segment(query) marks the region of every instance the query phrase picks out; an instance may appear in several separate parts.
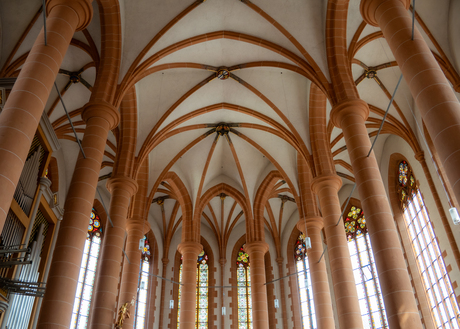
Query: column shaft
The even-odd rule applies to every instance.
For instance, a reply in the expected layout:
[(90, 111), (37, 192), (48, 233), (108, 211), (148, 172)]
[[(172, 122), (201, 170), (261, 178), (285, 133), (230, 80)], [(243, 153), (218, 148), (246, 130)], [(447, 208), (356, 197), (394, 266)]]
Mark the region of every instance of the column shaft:
[[(460, 173), (458, 169), (460, 165), (460, 104), (444, 74), (433, 55), (429, 47), (416, 27), (414, 33), (414, 40), (412, 40), (412, 18), (407, 9), (409, 1), (393, 0), (361, 0), (361, 12), (366, 21), (375, 26), (380, 26), (384, 36), (388, 43), (411, 91), (413, 97), (420, 111), (421, 115), (444, 167), (457, 199), (460, 200)], [(456, 91), (460, 90), (460, 85), (455, 85)]]
[[(85, 111), (91, 111), (87, 115), (93, 115), (86, 118), (86, 126), (82, 144), (86, 158), (79, 154), (64, 208), (65, 210), (53, 258), (45, 295), (37, 328), (43, 328), (47, 329), (69, 327), (71, 318), (77, 283), (90, 215), (92, 208), (100, 169), (109, 129), (113, 128), (115, 124), (114, 118), (118, 112), (107, 105), (96, 104), (88, 107)], [(96, 116), (98, 108), (100, 116)]]
[(338, 317), (340, 328), (363, 328), (363, 326), (357, 293), (349, 251), (345, 234), (343, 221), (340, 217), (341, 213), (341, 207), (337, 193), (341, 185), (341, 179), (337, 176), (320, 176), (315, 178), (312, 185), (315, 192), (318, 196), (322, 212), (324, 223), (324, 230), (327, 242), (327, 249), (332, 276)]
[[(323, 252), (323, 245), (321, 237), (321, 230), (323, 226), (323, 222), (322, 218), (309, 218), (305, 220), (300, 220), (296, 226), (303, 231), (305, 230), (305, 221), (306, 223), (307, 234), (311, 241), (311, 248), (307, 250), (308, 260), (310, 271), (316, 315), (318, 329), (331, 329), (335, 328), (334, 318), (330, 291), (325, 261), (325, 258), (321, 256)], [(317, 261), (321, 258), (321, 261)]]
[(177, 247), (182, 256), (182, 279), (180, 308), (179, 325), (179, 329), (195, 329), (196, 303), (196, 286), (197, 258), (203, 247), (197, 242), (183, 242)]
[[(139, 240), (144, 237), (146, 225), (142, 219), (132, 219), (128, 222), (127, 229), (127, 234), (126, 247), (125, 251), (129, 261), (125, 258), (123, 265), (123, 269), (120, 290), (118, 303), (118, 307), (127, 302), (131, 301), (133, 297), (137, 299), (137, 291), (139, 283), (139, 276), (141, 257), (142, 252), (139, 248)], [(134, 306), (130, 310), (131, 314), (130, 318), (126, 318), (123, 325), (123, 329), (129, 328), (133, 328), (134, 320)]]
[[(131, 198), (137, 189), (137, 183), (133, 180), (127, 177), (119, 176), (114, 176), (108, 181), (107, 186), (112, 195), (110, 205), (109, 212), (113, 227), (109, 224), (106, 228), (101, 253), (97, 284), (95, 288), (92, 302), (93, 314), (97, 314), (97, 316), (93, 316), (91, 322), (91, 328), (113, 328), (114, 324), (115, 313), (117, 313), (117, 301), (121, 264), (125, 238), (126, 219)], [(134, 257), (138, 264), (140, 257)], [(137, 240), (137, 248), (138, 250), (139, 240)]]
[(265, 285), (266, 281), (265, 264), (264, 256), (268, 249), (268, 244), (264, 242), (251, 242), (245, 244), (245, 249), (249, 256), (250, 262), (250, 269), (252, 304), (253, 326), (254, 329), (269, 329), (268, 311), (267, 290)]
[(420, 319), (401, 246), (377, 162), (373, 153), (367, 158), (371, 145), (365, 124), (369, 111), (366, 103), (360, 100), (355, 100), (342, 103), (335, 107), (331, 114), (332, 119), (336, 125), (342, 128), (362, 205), (366, 216), (366, 220), (382, 291), (387, 317), (391, 328), (422, 328)]
[(57, 75), (71, 40), (80, 23), (80, 16), (76, 8), (81, 1), (63, 1), (60, 5), (52, 7), (47, 18), (47, 47), (44, 43), (44, 33), (42, 28), (21, 70), (0, 116), (0, 186), (0, 230), (2, 229), (20, 176), (31, 144), (45, 106)]

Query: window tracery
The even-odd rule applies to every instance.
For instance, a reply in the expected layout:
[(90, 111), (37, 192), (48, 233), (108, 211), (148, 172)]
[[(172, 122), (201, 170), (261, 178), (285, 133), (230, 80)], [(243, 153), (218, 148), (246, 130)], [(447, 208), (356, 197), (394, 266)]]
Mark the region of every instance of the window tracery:
[(300, 294), (300, 298), (302, 319), (304, 329), (316, 329), (317, 327), (313, 297), (313, 293), (308, 259), (305, 242), (305, 236), (302, 232), (298, 238), (295, 245), (294, 254), (296, 265), (297, 275)]
[(357, 290), (361, 313), (363, 320), (364, 328), (380, 329), (381, 328), (388, 328), (387, 319), (382, 298), (382, 295), (375, 264), (374, 258), (364, 214), (362, 209), (354, 205), (350, 205), (344, 221), (345, 232), (347, 237), (350, 256)]
[(87, 327), (88, 318), (89, 314), (96, 271), (102, 235), (102, 228), (101, 221), (95, 209), (93, 207), (90, 217), (88, 226), (87, 237), (85, 244), (78, 280), (72, 315), (72, 317), (70, 329), (83, 329)]
[(406, 226), (411, 242), (417, 263), (435, 324), (437, 328), (460, 328), (459, 323), (459, 307), (454, 292), (439, 245), (434, 231), (433, 226), (416, 179), (411, 167), (407, 162), (403, 160), (398, 164), (398, 173), (397, 177), (398, 195), (401, 205)]
[(237, 267), (237, 276), (238, 296), (237, 294), (238, 302), (238, 329), (253, 329), (252, 320), (252, 304), (251, 293), (250, 270), (250, 263), (249, 256), (244, 250), (244, 244), (240, 249), (237, 255), (236, 263)]
[(144, 247), (142, 251), (139, 275), (139, 279), (136, 308), (135, 312), (134, 323), (134, 328), (139, 329), (143, 329), (145, 325), (145, 316), (147, 304), (147, 299), (149, 279), (149, 274), (151, 257), (150, 244), (146, 236), (143, 237), (144, 243)]

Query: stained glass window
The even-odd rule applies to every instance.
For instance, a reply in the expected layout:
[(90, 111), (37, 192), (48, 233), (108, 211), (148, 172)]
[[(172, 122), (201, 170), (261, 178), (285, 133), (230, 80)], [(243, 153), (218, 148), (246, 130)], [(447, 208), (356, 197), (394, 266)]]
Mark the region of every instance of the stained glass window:
[(305, 329), (316, 329), (317, 327), (313, 297), (312, 285), (305, 242), (305, 234), (300, 234), (296, 242), (294, 255), (296, 263), (296, 269), (297, 269), (301, 308), (303, 327)]
[[(196, 276), (197, 283), (196, 281), (196, 305), (195, 324), (195, 328), (200, 329), (208, 329), (208, 281), (209, 275), (208, 256), (204, 250), (198, 255), (197, 261)], [(178, 329), (180, 328), (180, 323), (179, 319), (180, 315), (181, 291), (181, 286), (179, 286), (178, 293), (178, 302), (177, 325)], [(179, 278), (179, 282), (182, 282), (182, 263), (180, 266)]]
[(459, 323), (460, 317), (458, 304), (454, 292), (435, 233), (422, 196), (411, 168), (406, 161), (401, 161), (398, 167), (398, 192), (404, 216), (405, 222), (415, 255), (418, 267), (420, 271), (423, 283), (428, 300), (431, 307), (431, 311), (435, 324), (437, 328), (460, 328)]
[(144, 247), (142, 251), (139, 276), (139, 282), (138, 287), (136, 309), (135, 311), (134, 326), (135, 329), (144, 329), (145, 323), (145, 316), (146, 312), (147, 300), (149, 277), (150, 261), (151, 255), (149, 242), (146, 236), (143, 237), (144, 243)]
[(250, 271), (250, 265), (249, 256), (244, 250), (244, 246), (242, 246), (239, 251), (237, 257), (236, 263), (237, 267), (237, 279), (238, 293), (237, 291), (238, 299), (238, 329), (252, 329), (252, 305), (251, 294)]
[(83, 256), (81, 264), (73, 310), (70, 328), (73, 329), (83, 329), (87, 327), (89, 313), (97, 265), (101, 241), (102, 233), (101, 221), (94, 208), (93, 207), (90, 217), (88, 226), (87, 237), (84, 248)]
[(388, 328), (386, 313), (384, 307), (381, 290), (379, 282), (369, 235), (367, 233), (366, 219), (361, 208), (351, 204), (348, 210), (344, 223), (352, 265), (363, 323), (365, 329), (373, 329)]

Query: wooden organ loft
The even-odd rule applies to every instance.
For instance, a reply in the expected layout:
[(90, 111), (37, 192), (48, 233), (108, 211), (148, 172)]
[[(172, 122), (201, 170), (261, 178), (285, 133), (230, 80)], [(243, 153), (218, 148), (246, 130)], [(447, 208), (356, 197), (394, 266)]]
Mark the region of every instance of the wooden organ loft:
[[(59, 184), (56, 159), (52, 157), (53, 152), (59, 150), (60, 144), (46, 115), (43, 115), (33, 140), (10, 207), (4, 227), (0, 235), (0, 317), (1, 329), (10, 328), (13, 323), (15, 328), (25, 329), (34, 327), (37, 321), (42, 297), (46, 288), (45, 284), (50, 264), (50, 257), (53, 253), (55, 241), (63, 211), (60, 205), (58, 196)], [(5, 102), (5, 98), (9, 95), (9, 89), (0, 89), (0, 109)]]

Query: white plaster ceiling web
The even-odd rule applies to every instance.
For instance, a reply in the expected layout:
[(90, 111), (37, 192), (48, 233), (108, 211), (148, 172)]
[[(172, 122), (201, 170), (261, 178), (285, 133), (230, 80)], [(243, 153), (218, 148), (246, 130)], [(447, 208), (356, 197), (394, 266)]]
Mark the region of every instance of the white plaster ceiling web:
[[(163, 127), (178, 118), (198, 109), (215, 104), (226, 103), (245, 107), (258, 112), (276, 121), (281, 122), (280, 118), (262, 99), (233, 79), (230, 78), (224, 81), (216, 79), (203, 86), (189, 97), (181, 104), (177, 108), (167, 119), (162, 126)], [(236, 116), (236, 112), (224, 110), (229, 113), (229, 119)], [(240, 114), (238, 115), (245, 120), (237, 120), (244, 122), (250, 122), (245, 119), (248, 115)], [(234, 73), (237, 75), (241, 74), (245, 70), (241, 70)], [(233, 121), (225, 119), (224, 122), (231, 122)], [(211, 118), (212, 115), (205, 118)], [(208, 122), (204, 120), (200, 122)], [(259, 124), (263, 124), (261, 121)]]

